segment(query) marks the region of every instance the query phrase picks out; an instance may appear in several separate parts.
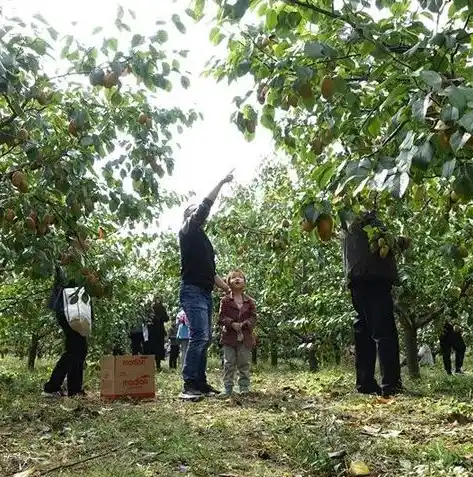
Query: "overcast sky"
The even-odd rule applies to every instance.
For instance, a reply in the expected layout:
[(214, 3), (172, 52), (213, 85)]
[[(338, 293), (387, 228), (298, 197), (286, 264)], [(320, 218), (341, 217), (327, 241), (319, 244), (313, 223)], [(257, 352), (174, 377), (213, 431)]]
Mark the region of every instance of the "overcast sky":
[[(217, 85), (213, 79), (201, 77), (205, 62), (217, 51), (208, 40), (210, 19), (196, 25), (184, 12), (189, 2), (164, 0), (152, 2), (148, 0), (123, 0), (119, 2), (112, 0), (81, 0), (77, 2), (59, 2), (52, 0), (2, 0), (5, 14), (14, 13), (26, 21), (37, 12), (41, 13), (53, 27), (63, 34), (72, 34), (80, 41), (93, 44), (104, 36), (113, 36), (122, 39), (124, 48), (129, 40), (114, 27), (118, 3), (136, 12), (136, 21), (126, 17), (126, 21), (131, 27), (132, 33), (153, 34), (157, 29), (155, 23), (157, 19), (170, 20), (172, 13), (178, 13), (187, 27), (187, 35), (180, 35), (170, 21), (167, 29), (170, 34), (169, 44), (175, 47), (189, 50), (188, 58), (180, 63), (191, 73), (191, 86), (187, 91), (178, 87), (170, 93), (162, 93), (164, 104), (196, 109), (204, 114), (204, 120), (199, 122), (190, 130), (185, 131), (180, 139), (182, 150), (176, 150), (175, 158), (176, 164), (173, 176), (165, 181), (166, 186), (182, 194), (194, 190), (199, 198), (203, 196), (231, 169), (235, 168), (236, 182), (249, 182), (262, 157), (271, 153), (272, 147), (269, 133), (262, 129), (258, 130), (257, 137), (252, 143), (248, 143), (229, 118), (234, 109), (232, 100), (235, 95), (244, 93), (252, 82), (229, 86), (225, 80)], [(161, 219), (161, 227), (177, 230), (180, 223), (182, 209), (165, 213)], [(95, 26), (104, 26), (104, 31), (97, 37), (92, 37), (91, 32)], [(71, 27), (72, 22), (78, 23)]]

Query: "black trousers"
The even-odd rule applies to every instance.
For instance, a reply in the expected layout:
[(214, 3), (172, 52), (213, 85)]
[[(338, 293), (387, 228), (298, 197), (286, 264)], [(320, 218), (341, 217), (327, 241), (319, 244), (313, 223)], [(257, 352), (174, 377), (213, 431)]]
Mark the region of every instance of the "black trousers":
[(65, 335), (65, 350), (55, 366), (49, 380), (44, 386), (44, 391), (50, 393), (60, 391), (64, 381), (67, 375), (67, 385), (68, 395), (72, 396), (83, 392), (83, 378), (84, 366), (87, 353), (87, 339), (71, 328), (67, 322), (66, 317), (62, 314), (58, 314), (58, 321)]
[(130, 336), (131, 343), (131, 347), (132, 355), (136, 355), (143, 354), (143, 337), (142, 333), (132, 333)]
[(455, 368), (456, 372), (460, 372), (462, 370), (464, 358), (466, 350), (466, 345), (462, 337), (455, 333), (449, 333), (441, 336), (440, 341), (440, 347), (442, 355), (445, 370), (448, 374), (452, 374), (452, 366), (451, 355), (453, 349), (455, 352)]
[[(371, 282), (358, 282), (351, 285), (352, 300), (357, 316), (354, 321), (355, 341), (356, 383), (358, 392), (365, 393), (381, 392), (386, 395), (397, 392), (402, 388), (400, 368), (399, 347), (398, 335), (395, 323), (393, 301), (391, 293), (391, 284), (387, 282)], [(381, 377), (381, 386), (379, 387), (374, 377), (376, 360), (378, 354)]]
[(170, 348), (169, 359), (169, 365), (170, 369), (177, 369), (177, 364), (179, 356), (180, 348), (179, 344), (178, 343), (176, 344), (171, 344)]

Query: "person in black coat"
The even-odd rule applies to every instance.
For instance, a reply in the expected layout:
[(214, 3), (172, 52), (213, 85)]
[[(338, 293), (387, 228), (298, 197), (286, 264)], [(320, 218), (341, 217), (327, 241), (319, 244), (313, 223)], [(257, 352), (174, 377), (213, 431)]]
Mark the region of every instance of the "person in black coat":
[(135, 324), (131, 329), (129, 333), (129, 337), (131, 342), (131, 349), (132, 355), (137, 355), (144, 354), (144, 345), (143, 326), (141, 322)]
[(157, 369), (161, 369), (161, 361), (165, 359), (165, 343), (166, 333), (164, 324), (169, 321), (169, 317), (163, 304), (159, 298), (155, 298), (154, 302), (151, 305), (147, 313), (147, 317), (148, 339), (144, 341), (144, 353), (148, 355), (154, 355)]
[[(385, 226), (376, 216), (375, 212), (366, 212), (356, 219), (346, 231), (343, 242), (344, 265), (348, 286), (351, 292), (352, 302), (357, 315), (354, 321), (355, 347), (356, 385), (358, 392), (366, 394), (376, 393), (386, 396), (402, 392), (398, 334), (395, 322), (392, 289), (398, 280), (397, 264), (392, 250), (385, 258), (371, 251), (368, 236), (364, 228), (369, 225), (385, 231)], [(377, 354), (379, 359), (381, 378), (380, 387), (374, 377)]]
[(169, 329), (169, 339), (170, 343), (169, 356), (169, 369), (177, 369), (177, 363), (179, 358), (180, 346), (179, 340), (177, 338), (177, 334), (178, 326), (175, 321)]
[(460, 328), (449, 321), (446, 321), (440, 336), (440, 349), (443, 359), (445, 371), (450, 375), (452, 374), (452, 367), (451, 354), (453, 349), (455, 352), (455, 374), (463, 374), (462, 368), (466, 349), (466, 345), (461, 333)]
[[(57, 321), (64, 333), (65, 339), (65, 350), (55, 366), (48, 382), (44, 384), (44, 395), (54, 397), (63, 395), (62, 386), (67, 375), (67, 396), (84, 395), (83, 384), (83, 374), (85, 361), (87, 353), (87, 338), (71, 328), (65, 315), (64, 308), (63, 292), (64, 288), (74, 288), (78, 285), (72, 280), (68, 279), (66, 274), (60, 266), (56, 266), (55, 279), (51, 295), (47, 307), (55, 312)], [(93, 306), (92, 308), (92, 321), (93, 319)]]

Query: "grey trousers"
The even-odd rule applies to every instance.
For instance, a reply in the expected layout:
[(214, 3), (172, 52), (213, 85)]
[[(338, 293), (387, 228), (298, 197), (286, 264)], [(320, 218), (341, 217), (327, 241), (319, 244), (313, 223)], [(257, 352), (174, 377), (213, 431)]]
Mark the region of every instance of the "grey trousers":
[(224, 362), (224, 383), (225, 391), (231, 393), (233, 390), (235, 374), (238, 370), (238, 381), (240, 392), (248, 392), (250, 385), (250, 375), (251, 353), (251, 349), (246, 347), (243, 343), (238, 343), (235, 347), (227, 346), (223, 346)]
[(181, 354), (180, 360), (181, 364), (181, 368), (183, 368), (188, 347), (189, 341), (188, 339), (183, 339), (181, 340), (180, 341), (180, 356)]

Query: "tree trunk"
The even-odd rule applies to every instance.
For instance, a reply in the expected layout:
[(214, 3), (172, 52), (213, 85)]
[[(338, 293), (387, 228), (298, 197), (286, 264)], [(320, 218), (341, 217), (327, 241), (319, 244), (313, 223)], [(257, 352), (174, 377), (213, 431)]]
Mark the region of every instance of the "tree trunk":
[(28, 368), (30, 371), (34, 370), (38, 349), (39, 343), (39, 336), (35, 333), (32, 334), (28, 353)]
[(404, 341), (406, 352), (406, 357), (408, 369), (409, 374), (411, 378), (416, 379), (420, 379), (420, 370), (418, 360), (418, 351), (417, 328), (406, 320), (402, 320), (402, 322), (404, 333)]
[(274, 343), (271, 343), (270, 352), (270, 356), (271, 366), (276, 367), (277, 367), (278, 363), (278, 351), (276, 343), (272, 342)]
[(258, 358), (257, 353), (257, 349), (255, 346), (252, 350), (252, 363), (253, 365), (257, 365)]
[(314, 346), (312, 346), (312, 347), (308, 349), (307, 354), (309, 366), (309, 371), (314, 372), (318, 371), (318, 362)]

